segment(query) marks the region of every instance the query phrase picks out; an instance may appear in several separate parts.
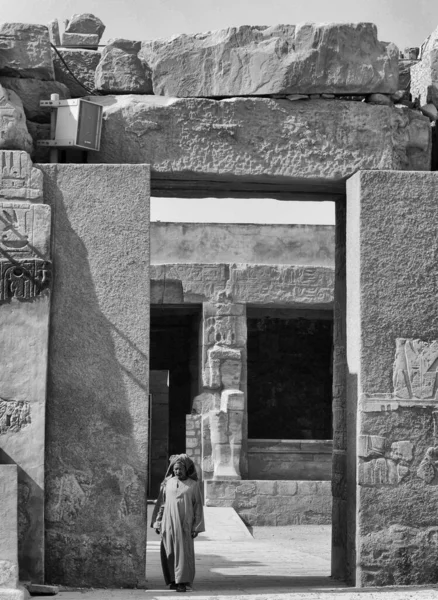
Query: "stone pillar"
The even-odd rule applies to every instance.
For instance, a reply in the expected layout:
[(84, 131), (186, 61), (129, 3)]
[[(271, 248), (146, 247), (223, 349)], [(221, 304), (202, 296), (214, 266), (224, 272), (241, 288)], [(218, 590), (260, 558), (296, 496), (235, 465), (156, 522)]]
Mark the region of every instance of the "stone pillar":
[(351, 581), (354, 576), (354, 571), (348, 558), (354, 550), (354, 528), (355, 516), (354, 507), (350, 510), (350, 506), (354, 501), (355, 476), (353, 472), (352, 483), (353, 494), (347, 494), (347, 455), (346, 356), (346, 205), (345, 198), (336, 202), (335, 268), (334, 314), (333, 341), (333, 443), (332, 466), (332, 538), (331, 569), (333, 578)]
[(39, 164), (44, 176), (45, 197), (53, 208), (53, 255), (56, 277), (54, 282), (50, 337), (50, 359), (46, 437), (46, 582), (83, 587), (141, 587), (145, 585), (148, 434), (149, 316), (149, 168), (145, 165), (129, 165)]
[(438, 537), (437, 515), (438, 511), (438, 441), (436, 427), (436, 412), (438, 408), (438, 318), (437, 313), (438, 275), (437, 209), (438, 173), (365, 171), (357, 173), (347, 183), (347, 361), (348, 367), (347, 410), (357, 414), (357, 443), (348, 445), (348, 457), (355, 460), (357, 469), (356, 546), (356, 586), (437, 584), (436, 556)]
[(17, 481), (17, 465), (0, 465), (0, 496), (1, 500), (0, 505), (0, 597), (3, 600), (24, 600), (29, 597), (27, 591), (20, 587), (18, 583), (18, 545), (17, 532), (18, 528), (17, 499), (18, 488)]
[(209, 411), (210, 433), (212, 452), (213, 479), (217, 480), (228, 479), (241, 479), (240, 468), (240, 463), (242, 440), (242, 429), (244, 409), (244, 393), (238, 390), (224, 390), (221, 395), (220, 408)]
[[(205, 303), (203, 307), (202, 366), (202, 393), (193, 400), (193, 413), (202, 415), (200, 433), (202, 449), (201, 454), (203, 480), (217, 477), (217, 468), (215, 471), (213, 454), (223, 457), (217, 464), (226, 465), (224, 444), (228, 444), (228, 456), (234, 455), (233, 461), (237, 460), (236, 477), (245, 476), (247, 469), (246, 449), (247, 444), (246, 371), (246, 342), (247, 338), (246, 315), (246, 306), (242, 304), (235, 304), (225, 298), (216, 304)], [(237, 394), (239, 398), (239, 418), (230, 417), (228, 400)], [(230, 426), (239, 429), (240, 442), (236, 442), (237, 437), (229, 428)]]
[(18, 485), (19, 509), (18, 530), (20, 578), (38, 583), (44, 582), (44, 469), (46, 397), (51, 274), (50, 247), (51, 212), (49, 206), (43, 204), (43, 179), (41, 171), (33, 167), (29, 155), (19, 151), (0, 151), (0, 394), (0, 462), (18, 465), (19, 480)]

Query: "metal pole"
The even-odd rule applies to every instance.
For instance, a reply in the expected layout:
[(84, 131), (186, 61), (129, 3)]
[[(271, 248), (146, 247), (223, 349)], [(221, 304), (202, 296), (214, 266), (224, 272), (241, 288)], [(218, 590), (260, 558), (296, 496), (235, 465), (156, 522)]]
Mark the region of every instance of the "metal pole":
[[(57, 108), (52, 107), (51, 110), (50, 136), (52, 140), (54, 140), (56, 131)], [(58, 149), (55, 147), (51, 147), (50, 152), (50, 163), (58, 163)], [(59, 101), (59, 94), (51, 94), (50, 101)]]

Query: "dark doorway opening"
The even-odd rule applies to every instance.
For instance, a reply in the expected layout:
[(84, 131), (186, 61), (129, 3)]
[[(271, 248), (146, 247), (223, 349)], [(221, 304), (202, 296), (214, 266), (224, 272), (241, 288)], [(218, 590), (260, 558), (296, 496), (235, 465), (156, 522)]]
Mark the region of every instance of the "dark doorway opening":
[(255, 439), (327, 440), (332, 438), (332, 368), (333, 316), (332, 311), (258, 308), (247, 308), (248, 337), (247, 347), (248, 389), (248, 437)]
[[(165, 462), (167, 464), (168, 457), (173, 454), (184, 452), (186, 445), (186, 434), (185, 423), (186, 415), (190, 413), (193, 400), (199, 389), (199, 363), (200, 327), (202, 315), (202, 305), (151, 305), (150, 334), (150, 370), (153, 378), (156, 371), (163, 373), (168, 372), (168, 400), (166, 405), (157, 398), (155, 402), (152, 389), (151, 434), (151, 439), (162, 448), (167, 446), (167, 452), (160, 451), (160, 465), (153, 465), (153, 449), (151, 449), (151, 456), (149, 497), (157, 498), (159, 486), (164, 475), (161, 471), (163, 462), (163, 454), (167, 454)], [(155, 403), (161, 405), (154, 411)], [(154, 412), (158, 419), (154, 424)], [(162, 380), (160, 385), (164, 390), (164, 384)], [(164, 415), (163, 410), (168, 412)]]

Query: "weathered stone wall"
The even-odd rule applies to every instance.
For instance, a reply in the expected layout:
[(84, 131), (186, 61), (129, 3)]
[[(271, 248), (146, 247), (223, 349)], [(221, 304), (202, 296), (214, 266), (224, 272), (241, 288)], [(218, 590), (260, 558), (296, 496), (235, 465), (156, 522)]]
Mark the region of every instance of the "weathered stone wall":
[(330, 481), (332, 465), (332, 440), (312, 440), (248, 439), (248, 478), (254, 480), (299, 480)]
[(146, 503), (148, 430), (149, 275), (149, 168), (144, 165), (91, 166), (83, 165), (40, 165), (44, 175), (45, 196), (54, 212), (54, 297), (51, 318), (46, 440), (46, 581), (72, 586), (123, 587), (144, 586), (146, 541), (145, 511)]
[(205, 481), (205, 500), (206, 506), (220, 506), (233, 507), (245, 523), (250, 526), (279, 526), (313, 524), (329, 524), (331, 520), (331, 500), (330, 481), (266, 481), (246, 480), (244, 481)]
[(171, 265), (151, 265), (151, 304), (217, 302), (224, 298), (237, 304), (286, 305), (293, 307), (331, 308), (333, 297), (334, 275), (333, 269), (327, 267), (275, 265), (221, 264), (208, 265), (204, 264), (175, 264)]
[[(348, 386), (347, 411), (357, 411), (357, 488), (351, 492), (357, 495), (357, 585), (411, 585), (437, 582), (436, 553), (438, 496), (437, 491), (437, 383), (438, 335), (436, 309), (438, 244), (435, 223), (438, 177), (434, 174), (361, 172), (347, 183), (347, 336)], [(349, 446), (350, 455), (355, 454), (355, 443)]]
[(287, 225), (219, 223), (187, 223), (151, 222), (151, 260), (153, 264), (192, 263), (214, 264), (221, 263), (243, 263), (297, 265), (334, 267), (334, 226), (314, 225)]
[(0, 354), (1, 358), (0, 381), (0, 462), (19, 465), (18, 504), (19, 516), (18, 527), (20, 578), (42, 583), (44, 578), (44, 456), (50, 298), (51, 275), (51, 210), (44, 201), (42, 173), (32, 163), (27, 153), (16, 151), (0, 151)]

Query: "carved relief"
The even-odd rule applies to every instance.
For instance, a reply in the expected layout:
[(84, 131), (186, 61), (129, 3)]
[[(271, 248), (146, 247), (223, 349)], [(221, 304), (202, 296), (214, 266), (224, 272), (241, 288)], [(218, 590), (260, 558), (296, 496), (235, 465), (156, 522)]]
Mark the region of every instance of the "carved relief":
[(240, 385), (241, 371), (241, 352), (240, 350), (222, 346), (215, 346), (208, 350), (207, 360), (203, 370), (203, 386), (212, 389), (239, 389)]
[(14, 262), (6, 261), (0, 261), (0, 301), (6, 301), (13, 298), (17, 299), (26, 300), (34, 298), (50, 287), (51, 279), (51, 263), (47, 261), (35, 260)]
[(222, 392), (220, 410), (214, 410), (209, 413), (211, 444), (212, 449), (213, 479), (240, 479), (240, 459), (242, 439), (242, 431), (244, 400), (244, 396), (243, 392), (236, 390), (226, 390)]
[(47, 259), (49, 255), (50, 233), (50, 207), (46, 205), (14, 201), (16, 202), (0, 202), (0, 256), (9, 259), (14, 258), (18, 259), (33, 258)]
[(438, 361), (438, 341), (434, 341), (430, 343), (421, 341), (422, 340), (398, 338), (396, 341), (396, 352), (393, 373), (394, 396), (403, 399), (436, 399), (436, 391)]
[(421, 462), (417, 470), (417, 475), (428, 484), (431, 484), (434, 479), (436, 475), (436, 470), (438, 463), (438, 446), (436, 447), (429, 447), (426, 452), (424, 457)]
[(0, 153), (0, 198), (13, 199), (30, 200), (34, 201), (42, 197), (43, 189), (43, 179), (42, 172), (38, 169), (33, 167), (32, 162), (27, 152), (3, 150)]
[(11, 432), (17, 432), (27, 425), (31, 423), (30, 406), (29, 402), (7, 400), (0, 397), (0, 434), (3, 434)]
[(361, 485), (398, 485), (409, 473), (409, 464), (413, 459), (413, 446), (411, 442), (407, 441), (398, 441), (391, 443), (383, 436), (369, 435), (359, 435), (358, 453), (360, 461), (359, 466), (359, 481)]
[(364, 395), (362, 399), (362, 407), (365, 412), (395, 411), (400, 406), (409, 406), (435, 404), (438, 400), (438, 341), (425, 342), (418, 339), (402, 338), (397, 338), (395, 357), (393, 368), (393, 393), (388, 393)]

